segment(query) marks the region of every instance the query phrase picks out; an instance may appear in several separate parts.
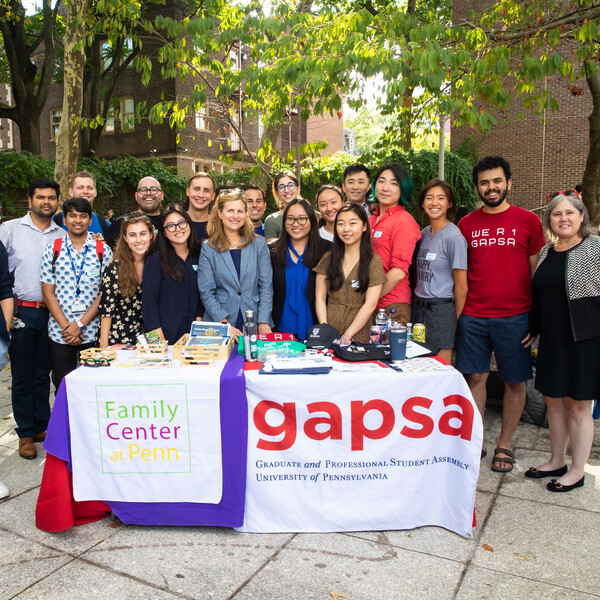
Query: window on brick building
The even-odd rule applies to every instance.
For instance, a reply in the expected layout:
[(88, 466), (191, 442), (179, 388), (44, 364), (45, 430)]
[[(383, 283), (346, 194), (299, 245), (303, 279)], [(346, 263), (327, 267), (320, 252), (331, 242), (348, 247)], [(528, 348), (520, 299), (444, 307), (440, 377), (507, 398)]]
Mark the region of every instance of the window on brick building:
[(115, 111), (114, 107), (110, 107), (107, 113), (107, 116), (105, 120), (105, 124), (103, 129), (103, 133), (108, 133), (113, 134), (115, 131)]
[(209, 131), (209, 123), (207, 107), (203, 105), (201, 108), (195, 111), (195, 129), (203, 131)]
[[(230, 149), (233, 151), (239, 151), (241, 147), (240, 139), (238, 135), (231, 125), (230, 138)], [(238, 110), (234, 110), (233, 115), (233, 121), (239, 129), (240, 123), (240, 114)]]
[(264, 129), (263, 116), (262, 114), (259, 114), (258, 119), (258, 133), (259, 143), (264, 133)]
[(197, 174), (199, 172), (203, 172), (207, 173), (213, 169), (213, 168), (212, 164), (200, 163), (196, 162), (194, 165), (194, 170)]
[(123, 98), (121, 101), (121, 127), (123, 132), (129, 132), (134, 130), (135, 126), (135, 106), (133, 98)]
[(231, 64), (231, 68), (232, 72), (236, 72), (240, 69), (239, 62), (239, 54), (237, 49), (232, 49), (229, 53), (229, 57)]
[[(103, 69), (105, 70), (109, 68), (113, 60), (114, 51), (112, 45), (108, 41), (102, 42), (101, 53), (102, 51)], [(121, 63), (130, 55), (133, 50), (133, 42), (131, 38), (126, 38), (123, 42), (121, 53), (121, 60), (118, 62)]]
[(62, 109), (52, 109), (51, 112), (51, 140), (55, 139), (60, 125), (62, 113)]

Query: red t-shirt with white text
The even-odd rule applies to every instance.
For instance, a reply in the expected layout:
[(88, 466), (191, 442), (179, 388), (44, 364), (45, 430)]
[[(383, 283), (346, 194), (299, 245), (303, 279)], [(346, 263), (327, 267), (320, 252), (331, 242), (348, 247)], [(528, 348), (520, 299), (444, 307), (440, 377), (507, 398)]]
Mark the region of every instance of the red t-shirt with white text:
[(530, 311), (531, 299), (531, 277), (529, 257), (536, 254), (543, 246), (545, 241), (541, 224), (538, 218), (534, 213), (515, 206), (510, 207), (501, 213), (487, 213), (480, 209), (466, 216), (457, 224), (468, 245), (468, 291), (463, 313), (469, 316), (482, 317), (502, 317), (518, 315)]

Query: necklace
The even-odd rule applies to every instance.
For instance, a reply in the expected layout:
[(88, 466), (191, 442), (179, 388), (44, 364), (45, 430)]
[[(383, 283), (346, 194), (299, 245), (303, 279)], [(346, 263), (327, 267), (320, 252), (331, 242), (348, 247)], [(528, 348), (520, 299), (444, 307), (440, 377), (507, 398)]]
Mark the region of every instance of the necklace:
[(239, 249), (240, 246), (242, 242), (242, 238), (241, 237), (238, 241), (234, 242), (232, 242), (230, 241), (229, 247), (230, 251), (232, 249)]

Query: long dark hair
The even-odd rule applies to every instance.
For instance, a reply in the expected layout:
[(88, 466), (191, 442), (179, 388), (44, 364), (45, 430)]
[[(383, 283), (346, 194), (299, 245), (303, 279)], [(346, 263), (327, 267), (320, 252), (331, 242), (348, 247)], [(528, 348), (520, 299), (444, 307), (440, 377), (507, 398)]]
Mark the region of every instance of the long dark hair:
[(285, 266), (290, 239), (290, 237), (285, 226), (285, 222), (290, 208), (296, 205), (300, 205), (304, 210), (309, 219), (310, 225), (310, 231), (308, 236), (307, 245), (303, 257), (303, 264), (310, 269), (314, 268), (318, 263), (325, 251), (325, 245), (319, 233), (316, 215), (314, 209), (310, 203), (303, 199), (294, 199), (284, 209), (282, 218), (283, 222), (282, 232), (273, 247), (273, 262), (279, 266)]
[(172, 279), (179, 282), (183, 281), (184, 272), (184, 268), (171, 243), (164, 234), (164, 225), (167, 217), (174, 213), (179, 215), (188, 222), (190, 234), (187, 240), (187, 245), (190, 255), (199, 255), (199, 244), (196, 238), (193, 223), (187, 212), (178, 204), (172, 203), (160, 214), (160, 224), (156, 242), (161, 258), (161, 264), (166, 274)]
[(329, 282), (330, 290), (335, 291), (339, 290), (344, 283), (343, 264), (345, 253), (345, 245), (338, 235), (337, 230), (337, 223), (340, 215), (347, 212), (352, 212), (357, 215), (366, 227), (361, 236), (358, 274), (358, 286), (357, 291), (365, 294), (369, 286), (369, 269), (373, 254), (369, 222), (366, 212), (362, 206), (357, 204), (346, 204), (337, 212), (334, 231), (334, 238), (330, 254), (330, 259), (327, 271), (327, 278)]
[(132, 224), (142, 223), (148, 229), (150, 242), (147, 250), (144, 256), (144, 262), (154, 250), (154, 230), (151, 222), (148, 216), (141, 212), (136, 211), (126, 215), (123, 220), (120, 231), (119, 239), (114, 254), (114, 259), (117, 270), (120, 291), (123, 296), (127, 298), (134, 296), (138, 288), (138, 283), (135, 270), (133, 253), (125, 238), (128, 229)]
[[(317, 210), (319, 208), (318, 204), (319, 196), (324, 192), (328, 190), (334, 191), (337, 195), (338, 194), (343, 205), (345, 202), (343, 192), (338, 186), (331, 184), (322, 184), (318, 189), (315, 196), (315, 202), (317, 206)], [(326, 223), (325, 219), (322, 215), (318, 222), (319, 227), (323, 227)]]

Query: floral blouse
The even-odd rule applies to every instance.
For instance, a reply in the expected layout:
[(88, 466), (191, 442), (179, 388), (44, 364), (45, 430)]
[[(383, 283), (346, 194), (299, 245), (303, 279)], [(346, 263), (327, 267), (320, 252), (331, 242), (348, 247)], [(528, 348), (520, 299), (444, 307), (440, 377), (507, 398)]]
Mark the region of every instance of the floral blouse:
[[(140, 284), (132, 297), (126, 298), (121, 294), (118, 278), (117, 261), (113, 261), (106, 269), (101, 286), (101, 297), (99, 307), (99, 313), (101, 317), (112, 317), (108, 341), (109, 345), (122, 343), (129, 345), (136, 344), (138, 335), (143, 333), (142, 298), (142, 290)], [(99, 327), (98, 338), (100, 333)]]

